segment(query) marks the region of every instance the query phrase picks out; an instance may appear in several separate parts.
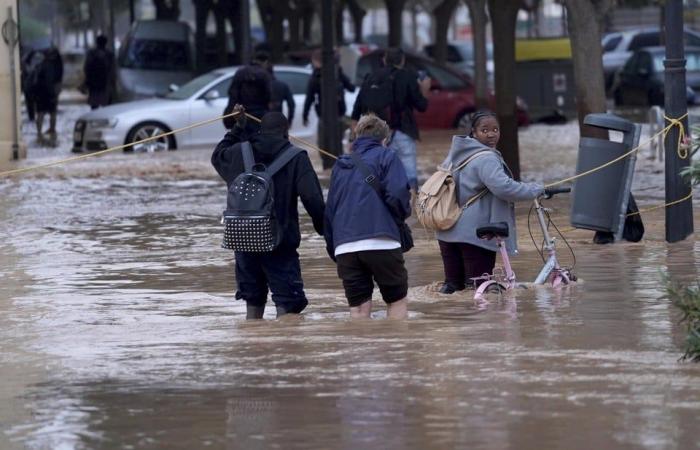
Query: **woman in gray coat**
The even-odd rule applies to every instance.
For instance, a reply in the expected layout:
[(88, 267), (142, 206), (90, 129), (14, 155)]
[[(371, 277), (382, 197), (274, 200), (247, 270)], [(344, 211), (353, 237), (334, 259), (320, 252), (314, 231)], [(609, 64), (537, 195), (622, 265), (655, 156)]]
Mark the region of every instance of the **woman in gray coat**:
[(458, 201), (460, 205), (465, 205), (469, 199), (486, 189), (487, 193), (463, 210), (459, 219), (453, 227), (445, 231), (438, 231), (437, 236), (443, 261), (445, 276), (445, 282), (440, 289), (441, 293), (449, 294), (474, 284), (471, 279), (493, 271), (497, 247), (495, 241), (483, 240), (476, 237), (476, 228), (495, 222), (507, 222), (509, 227), (509, 235), (506, 241), (506, 247), (509, 253), (517, 252), (514, 205), (514, 201), (529, 201), (544, 193), (544, 186), (540, 183), (525, 183), (514, 180), (510, 171), (496, 147), (500, 137), (500, 128), (495, 113), (488, 111), (481, 111), (473, 114), (470, 136), (454, 136), (449, 154), (443, 163), (444, 167), (457, 167), (469, 158), (474, 158), (454, 175), (458, 186)]

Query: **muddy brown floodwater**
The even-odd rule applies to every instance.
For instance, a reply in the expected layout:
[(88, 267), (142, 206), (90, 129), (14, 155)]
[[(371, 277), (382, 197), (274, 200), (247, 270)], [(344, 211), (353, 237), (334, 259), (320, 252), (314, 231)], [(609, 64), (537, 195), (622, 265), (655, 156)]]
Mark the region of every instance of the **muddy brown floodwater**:
[[(685, 449), (700, 448), (700, 366), (678, 362), (684, 335), (677, 313), (663, 297), (662, 273), (684, 282), (698, 279), (698, 244), (692, 239), (669, 246), (663, 240), (663, 211), (646, 214), (647, 238), (640, 244), (590, 245), (591, 232), (578, 231), (566, 233), (576, 255), (576, 272), (583, 282), (565, 289), (529, 288), (476, 304), (468, 293), (446, 296), (433, 292), (443, 273), (436, 243), (426, 232), (414, 225), (417, 247), (406, 256), (411, 279), (409, 321), (387, 322), (380, 307), (370, 322), (350, 322), (341, 287), (320, 237), (314, 235), (308, 218), (303, 218), (302, 268), (310, 304), (302, 318), (282, 320), (244, 321), (244, 305), (234, 300), (233, 256), (220, 248), (219, 216), (224, 202), (224, 188), (208, 165), (209, 151), (180, 151), (160, 154), (116, 155), (0, 182), (0, 449), (33, 449), (449, 449)], [(554, 128), (532, 127), (522, 135), (525, 178), (553, 180), (574, 170), (575, 146), (563, 145)], [(518, 205), (521, 252), (512, 262), (520, 280), (533, 280), (542, 262), (526, 231), (527, 205)], [(636, 184), (641, 207), (655, 205), (664, 194), (654, 165), (641, 161)], [(432, 133), (422, 143), (422, 173), (443, 156), (448, 134)], [(567, 198), (550, 201), (557, 224), (567, 227)], [(560, 257), (570, 265), (573, 261), (560, 240)]]

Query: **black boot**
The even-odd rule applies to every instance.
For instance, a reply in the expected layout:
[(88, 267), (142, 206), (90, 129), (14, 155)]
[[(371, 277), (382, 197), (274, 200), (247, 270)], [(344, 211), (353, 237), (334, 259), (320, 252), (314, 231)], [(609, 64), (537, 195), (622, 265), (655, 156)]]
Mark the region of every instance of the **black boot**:
[(284, 307), (280, 306), (276, 306), (277, 318), (279, 318), (282, 316), (289, 314), (289, 313)]
[(264, 314), (265, 306), (259, 306), (248, 304), (246, 306), (246, 320), (262, 319)]
[(462, 290), (460, 289), (459, 289), (451, 283), (447, 282), (444, 282), (438, 291), (439, 293), (444, 294), (452, 294), (458, 290)]

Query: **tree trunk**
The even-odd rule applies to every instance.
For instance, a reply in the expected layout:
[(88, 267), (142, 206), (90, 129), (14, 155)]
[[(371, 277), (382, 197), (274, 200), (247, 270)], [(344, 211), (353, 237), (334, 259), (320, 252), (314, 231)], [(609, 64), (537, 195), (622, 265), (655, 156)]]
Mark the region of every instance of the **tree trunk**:
[(212, 7), (212, 0), (194, 0), (195, 16), (195, 40), (196, 62), (196, 69), (200, 74), (206, 70), (205, 56), (206, 46), (206, 25), (209, 13)]
[(488, 22), (488, 17), (486, 11), (486, 0), (464, 0), (468, 8), (472, 25), (474, 52), (474, 81), (475, 87), (476, 107), (479, 109), (487, 108), (489, 103), (488, 96), (487, 50), (486, 43), (486, 29)]
[(354, 27), (354, 43), (361, 43), (363, 39), (363, 21), (367, 11), (360, 6), (356, 0), (347, 0), (347, 4), (353, 21)]
[(234, 58), (233, 63), (237, 65), (243, 64), (242, 53), (242, 49), (246, 41), (243, 28), (240, 24), (242, 19), (241, 0), (218, 0), (218, 11), (228, 20), (231, 27), (233, 36)]
[(308, 1), (299, 2), (300, 6), (300, 14), (302, 21), (302, 39), (304, 44), (307, 45), (311, 43), (311, 35), (314, 17), (316, 12), (316, 6), (314, 2)]
[(600, 43), (602, 24), (613, 0), (602, 0), (598, 1), (586, 0), (565, 0), (568, 20), (568, 29), (571, 41), (573, 66), (576, 92), (576, 99), (580, 131), (581, 136), (607, 138), (607, 132), (598, 128), (582, 125), (586, 114), (607, 112), (604, 81), (601, 45), (591, 45), (591, 43)]
[(216, 34), (216, 44), (217, 64), (220, 68), (228, 65), (228, 47), (227, 42), (228, 38), (226, 30), (226, 16), (218, 7), (215, 12)]
[(433, 58), (439, 63), (443, 64), (447, 62), (447, 52), (448, 32), (451, 19), (459, 0), (444, 0), (433, 10), (433, 14), (436, 25), (436, 30), (434, 52)]
[(269, 47), (270, 55), (273, 62), (279, 62), (282, 60), (284, 51), (284, 41), (283, 43), (284, 31), (283, 24), (285, 16), (284, 11), (279, 5), (276, 0), (258, 0), (257, 3), (266, 33), (267, 37), (267, 43)]
[(300, 50), (302, 41), (301, 32), (301, 19), (300, 10), (298, 2), (293, 2), (294, 4), (289, 7), (287, 13), (287, 17), (289, 25), (289, 40), (290, 50)]
[(336, 45), (342, 45), (344, 42), (344, 12), (346, 4), (345, 0), (339, 0), (334, 2), (335, 24), (335, 39)]
[(493, 35), (495, 75), (496, 111), (501, 129), (501, 137), (498, 146), (515, 179), (520, 179), (519, 154), (517, 124), (515, 84), (513, 80), (516, 71), (515, 58), (515, 28), (520, 2), (512, 0), (489, 0), (488, 5), (493, 28)]
[(403, 25), (402, 20), (402, 14), (406, 0), (384, 0), (387, 11), (389, 24), (388, 47), (400, 47), (403, 45), (402, 32)]
[(179, 19), (180, 13), (179, 0), (153, 0), (156, 11), (156, 20), (170, 20), (175, 21)]

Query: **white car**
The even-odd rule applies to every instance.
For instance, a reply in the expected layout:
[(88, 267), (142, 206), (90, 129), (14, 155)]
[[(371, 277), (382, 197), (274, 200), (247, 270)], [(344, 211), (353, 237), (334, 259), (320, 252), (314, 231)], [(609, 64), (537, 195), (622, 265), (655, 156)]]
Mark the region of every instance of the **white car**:
[[(236, 67), (213, 70), (190, 81), (164, 97), (115, 104), (86, 113), (77, 120), (74, 131), (74, 152), (103, 150), (112, 147), (137, 141), (166, 132), (186, 127), (192, 124), (221, 116), (228, 101), (228, 89)], [(137, 152), (194, 148), (212, 149), (223, 137), (226, 131), (220, 119), (214, 122), (179, 133), (133, 146), (132, 150)], [(293, 94), (296, 106), (290, 135), (312, 141), (316, 135), (318, 119), (314, 111), (310, 111), (308, 124), (304, 126), (302, 122), (302, 114), (307, 84), (312, 72), (309, 68), (279, 65), (275, 67), (275, 77), (288, 84)], [(358, 90), (353, 93), (345, 92), (345, 100), (350, 111)], [(285, 102), (283, 112), (287, 114)]]

